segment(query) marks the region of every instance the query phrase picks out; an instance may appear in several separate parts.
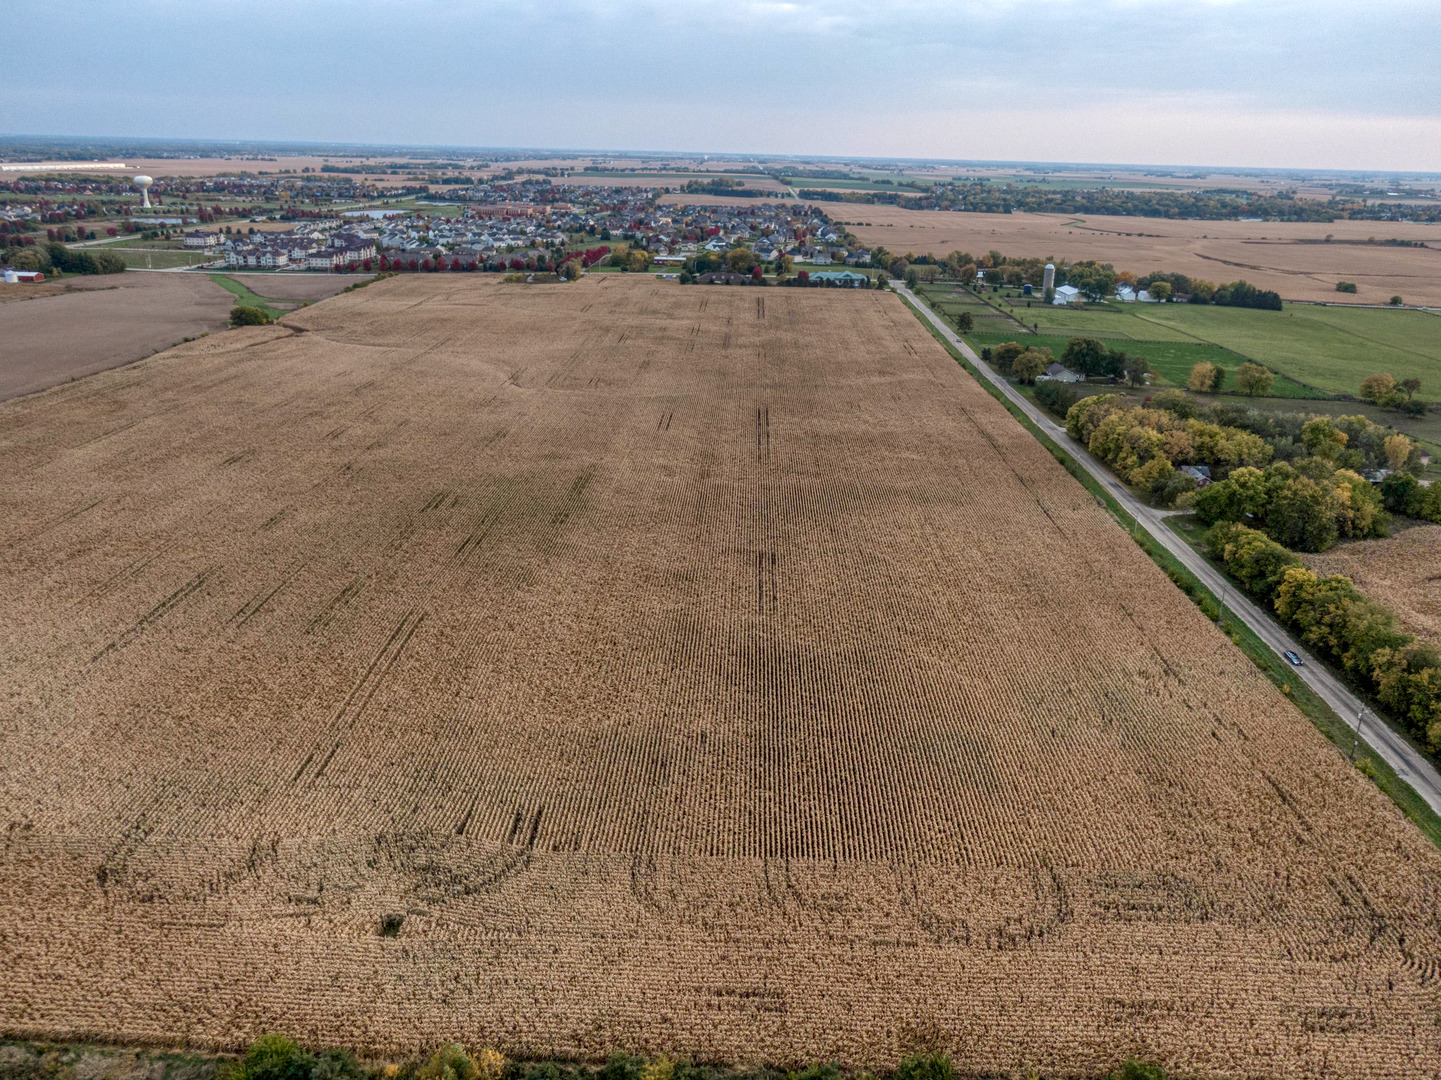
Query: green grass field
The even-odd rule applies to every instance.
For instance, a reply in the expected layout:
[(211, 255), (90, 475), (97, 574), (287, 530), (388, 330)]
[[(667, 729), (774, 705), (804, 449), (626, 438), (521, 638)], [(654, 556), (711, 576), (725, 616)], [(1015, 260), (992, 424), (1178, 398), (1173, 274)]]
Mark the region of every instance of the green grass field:
[(1441, 397), (1441, 318), (1419, 311), (1349, 308), (1286, 303), (1282, 313), (1201, 305), (1148, 305), (1133, 315), (1134, 321), (1151, 323), (1229, 348), (1302, 382), (1332, 394), (1355, 394), (1365, 376), (1387, 371), (1399, 379), (1414, 377), (1422, 380), (1422, 397)]
[(112, 248), (108, 247), (102, 250), (113, 250), (123, 258), (128, 268), (147, 269), (169, 269), (177, 267), (193, 266), (223, 258), (214, 252), (207, 254), (180, 250), (146, 249), (118, 247)]
[[(1398, 379), (1421, 378), (1423, 398), (1441, 398), (1441, 317), (1423, 311), (1286, 304), (1282, 312), (1183, 304), (1091, 304), (1082, 309), (1036, 303), (1027, 309), (1019, 298), (987, 293), (987, 299), (1048, 337), (1094, 336), (1163, 364), (1192, 354), (1184, 350), (1160, 346), (1190, 344), (1219, 346), (1231, 355), (1221, 363), (1230, 369), (1249, 358), (1287, 377), (1288, 389), (1282, 390), (1278, 380), (1277, 397), (1305, 397), (1356, 394), (1362, 379), (1371, 374), (1388, 371)], [(927, 290), (937, 308), (951, 314), (966, 309), (978, 314), (974, 295), (936, 284)], [(1184, 384), (1184, 377), (1170, 380)]]

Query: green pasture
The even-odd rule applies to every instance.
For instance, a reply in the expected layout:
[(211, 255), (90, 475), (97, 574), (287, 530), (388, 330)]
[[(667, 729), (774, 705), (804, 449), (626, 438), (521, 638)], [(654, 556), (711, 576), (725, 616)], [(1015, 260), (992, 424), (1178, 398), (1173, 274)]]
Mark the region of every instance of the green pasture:
[(1287, 303), (1281, 312), (1200, 305), (1148, 305), (1132, 317), (1228, 348), (1330, 394), (1355, 394), (1363, 378), (1379, 372), (1389, 372), (1399, 380), (1414, 376), (1422, 381), (1422, 397), (1441, 397), (1441, 318), (1421, 311), (1354, 308)]

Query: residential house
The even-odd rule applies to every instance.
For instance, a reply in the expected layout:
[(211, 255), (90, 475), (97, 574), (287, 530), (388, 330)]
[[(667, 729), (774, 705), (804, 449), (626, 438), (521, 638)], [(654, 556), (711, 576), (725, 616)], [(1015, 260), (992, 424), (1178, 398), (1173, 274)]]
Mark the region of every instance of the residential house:
[(1080, 383), (1085, 381), (1085, 375), (1067, 368), (1058, 362), (1052, 362), (1047, 367), (1046, 371), (1042, 374), (1037, 376), (1037, 382), (1044, 381), (1053, 381), (1063, 383)]

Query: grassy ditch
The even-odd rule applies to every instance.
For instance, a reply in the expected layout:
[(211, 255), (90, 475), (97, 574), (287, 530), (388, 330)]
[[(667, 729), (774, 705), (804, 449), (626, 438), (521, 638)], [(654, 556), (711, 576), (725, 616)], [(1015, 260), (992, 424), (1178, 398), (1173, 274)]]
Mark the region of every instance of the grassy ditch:
[(210, 279), (235, 296), (237, 305), (259, 308), (274, 320), (301, 305), (259, 296), (242, 283), (225, 275), (211, 274)]
[[(1352, 753), (1353, 726), (1333, 710), (1239, 618), (1223, 607), (1217, 597), (1129, 514), (1085, 468), (1030, 420), (1023, 411), (976, 369), (910, 302), (902, 299), (931, 334), (969, 374), (1011, 413), (1108, 511), (1142, 549), (1199, 608), (1220, 627), (1267, 678), (1300, 709), (1348, 759)], [(1368, 749), (1357, 751), (1355, 763), (1433, 843), (1441, 847), (1441, 818), (1389, 765)]]

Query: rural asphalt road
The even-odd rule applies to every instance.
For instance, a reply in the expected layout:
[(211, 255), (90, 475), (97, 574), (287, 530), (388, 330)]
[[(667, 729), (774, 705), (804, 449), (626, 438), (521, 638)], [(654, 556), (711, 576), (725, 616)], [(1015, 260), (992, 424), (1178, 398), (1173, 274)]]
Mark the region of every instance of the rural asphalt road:
[(1341, 717), (1359, 727), (1359, 737), (1437, 812), (1441, 814), (1441, 774), (1421, 754), (1317, 662), (1310, 654), (1269, 616), (1238, 591), (1235, 586), (1165, 524), (1166, 513), (1145, 505), (1090, 453), (979, 358), (928, 305), (918, 299), (902, 282), (891, 282), (893, 288), (915, 306), (990, 382), (1000, 389), (1034, 423), (1084, 467), (1159, 543), (1171, 553), (1279, 656), (1290, 649), (1306, 661), (1296, 674)]

